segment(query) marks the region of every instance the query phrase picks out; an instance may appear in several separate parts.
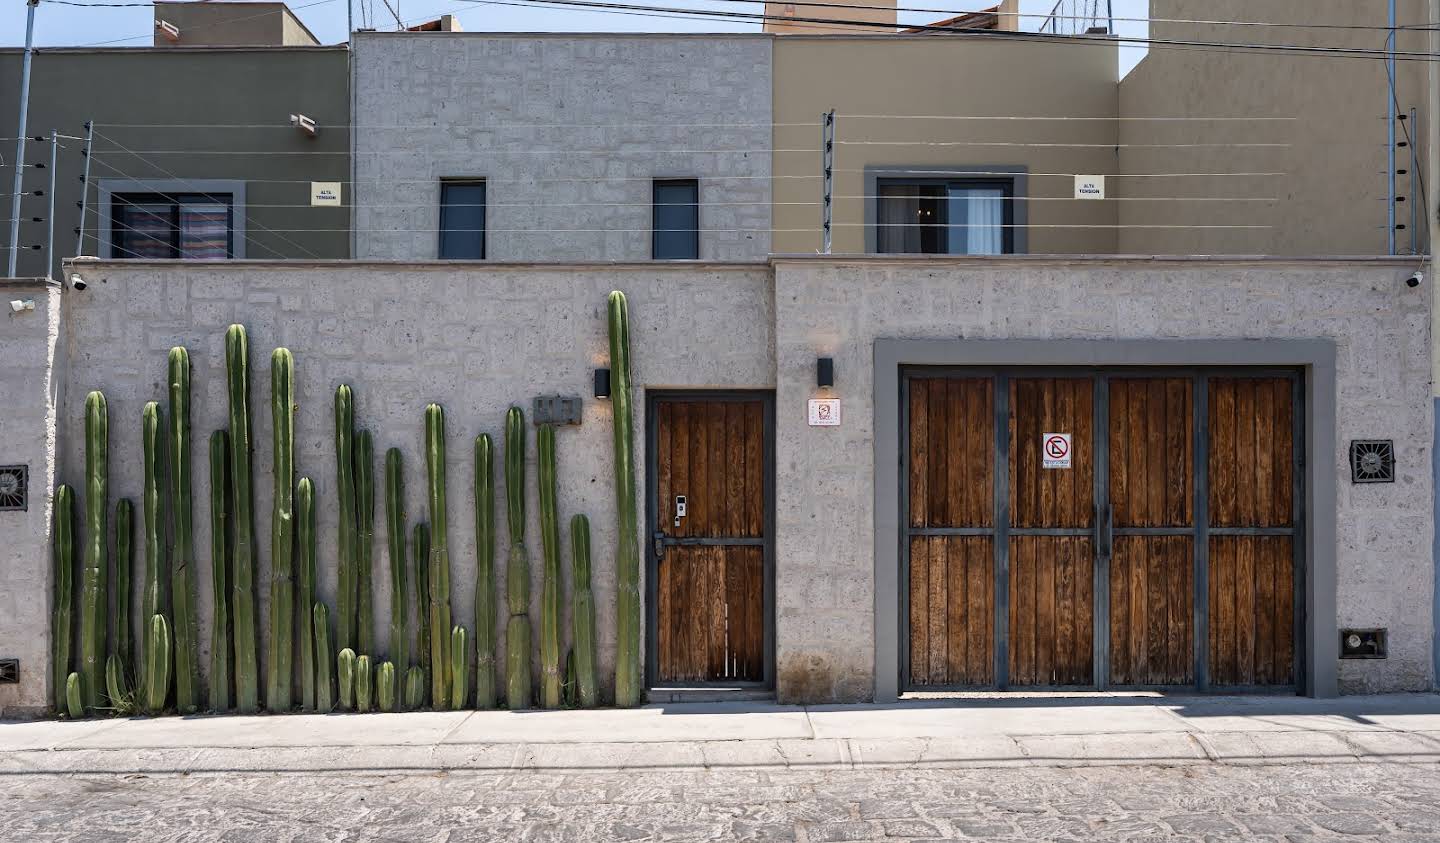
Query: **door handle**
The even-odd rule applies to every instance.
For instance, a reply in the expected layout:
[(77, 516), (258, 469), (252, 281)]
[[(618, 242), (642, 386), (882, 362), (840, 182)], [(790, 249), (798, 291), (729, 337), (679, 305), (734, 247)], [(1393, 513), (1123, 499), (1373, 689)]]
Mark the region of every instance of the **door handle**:
[(653, 541), (654, 553), (657, 563), (662, 560), (665, 554), (665, 536), (662, 532), (657, 530), (653, 534)]

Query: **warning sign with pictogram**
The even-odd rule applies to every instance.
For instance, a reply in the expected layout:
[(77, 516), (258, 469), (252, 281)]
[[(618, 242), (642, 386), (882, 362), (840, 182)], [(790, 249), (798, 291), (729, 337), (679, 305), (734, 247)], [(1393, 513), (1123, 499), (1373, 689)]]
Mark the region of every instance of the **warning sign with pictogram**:
[(1072, 469), (1072, 435), (1067, 433), (1044, 433), (1042, 439), (1042, 464), (1044, 469)]

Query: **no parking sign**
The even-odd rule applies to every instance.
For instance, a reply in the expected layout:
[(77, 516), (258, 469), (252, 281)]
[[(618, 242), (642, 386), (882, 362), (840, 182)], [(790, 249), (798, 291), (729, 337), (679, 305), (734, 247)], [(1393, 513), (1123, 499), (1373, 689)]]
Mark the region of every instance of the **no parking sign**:
[(1072, 435), (1067, 433), (1044, 433), (1042, 439), (1042, 465), (1044, 469), (1072, 469)]

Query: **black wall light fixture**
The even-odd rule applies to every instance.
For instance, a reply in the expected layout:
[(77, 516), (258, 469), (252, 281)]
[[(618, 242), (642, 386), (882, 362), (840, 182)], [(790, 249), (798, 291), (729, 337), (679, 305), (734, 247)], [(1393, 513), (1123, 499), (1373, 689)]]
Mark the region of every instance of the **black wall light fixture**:
[(594, 371), (594, 396), (598, 399), (609, 398), (611, 393), (611, 370), (608, 368), (596, 368)]
[(830, 357), (819, 357), (816, 362), (816, 379), (817, 387), (822, 388), (830, 388), (834, 386), (834, 360)]

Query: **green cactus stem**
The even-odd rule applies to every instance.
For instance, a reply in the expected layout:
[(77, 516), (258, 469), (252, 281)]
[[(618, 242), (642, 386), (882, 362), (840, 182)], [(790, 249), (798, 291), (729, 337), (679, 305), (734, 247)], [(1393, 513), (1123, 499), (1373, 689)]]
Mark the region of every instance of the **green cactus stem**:
[(66, 712), (71, 719), (79, 719), (85, 716), (86, 709), (84, 704), (82, 692), (83, 681), (80, 674), (76, 672), (70, 672), (67, 677), (64, 688), (64, 695), (66, 703)]
[(390, 660), (404, 669), (409, 666), (409, 623), (406, 560), (406, 537), (403, 480), (403, 457), (399, 448), (391, 448), (386, 452), (385, 469), (385, 493), (387, 537), (391, 591), (390, 609), (389, 648)]
[(339, 690), (339, 707), (343, 710), (353, 710), (355, 701), (355, 687), (354, 678), (356, 655), (351, 648), (344, 648), (339, 651), (336, 659)]
[(494, 573), (495, 543), (495, 511), (493, 465), (493, 443), (489, 434), (480, 434), (474, 442), (475, 480), (474, 498), (477, 552), (477, 563), (474, 602), (476, 655), (475, 704), (476, 709), (490, 709), (496, 706), (495, 654), (496, 650), (496, 599)]
[(157, 614), (165, 614), (167, 607), (164, 588), (168, 578), (164, 571), (166, 566), (162, 524), (163, 508), (161, 482), (163, 451), (160, 443), (161, 415), (160, 405), (153, 401), (145, 404), (142, 411), (142, 457), (143, 473), (142, 500), (146, 577), (142, 595), (142, 662), (139, 669), (142, 675), (149, 674), (149, 619)]
[(274, 713), (288, 711), (293, 703), (293, 667), (295, 617), (294, 560), (295, 537), (294, 416), (295, 405), (293, 356), (287, 348), (276, 348), (271, 355), (271, 398), (273, 445), (273, 487), (271, 533), (271, 570), (266, 695), (266, 708)]
[(315, 688), (315, 712), (328, 713), (334, 708), (335, 696), (335, 674), (334, 651), (331, 647), (328, 618), (329, 614), (328, 609), (324, 603), (316, 602), (312, 609), (314, 632)]
[(356, 510), (355, 550), (357, 631), (356, 639), (360, 653), (374, 652), (374, 636), (375, 632), (373, 582), (375, 503), (374, 468), (374, 447), (372, 434), (367, 429), (356, 433), (354, 451), (355, 466)]
[(590, 530), (588, 518), (581, 513), (571, 518), (573, 655), (571, 661), (574, 667), (576, 700), (579, 707), (595, 707), (598, 703), (596, 659), (596, 633), (595, 608), (591, 585)]
[(336, 456), (338, 511), (338, 576), (336, 645), (343, 649), (355, 643), (357, 612), (356, 600), (358, 583), (355, 555), (355, 529), (356, 525), (355, 504), (354, 457), (354, 402), (353, 391), (349, 385), (343, 384), (337, 387), (334, 399), (334, 432)]
[(541, 679), (541, 707), (558, 708), (563, 704), (562, 691), (563, 678), (560, 672), (562, 633), (561, 605), (563, 586), (561, 579), (560, 546), (557, 509), (555, 431), (553, 424), (540, 425), (537, 436), (538, 474), (541, 537), (543, 562), (540, 634)]
[(110, 638), (110, 654), (119, 656), (123, 664), (136, 664), (131, 612), (132, 605), (134, 532), (134, 506), (130, 499), (122, 498), (116, 502), (114, 514), (114, 554), (112, 574), (112, 588), (114, 595), (113, 627)]
[(175, 347), (170, 350), (168, 360), (169, 410), (168, 459), (172, 550), (170, 570), (176, 707), (181, 715), (197, 712), (200, 702), (198, 652), (198, 622), (194, 584), (194, 564), (191, 425), (190, 414), (191, 366), (187, 348)]
[(317, 546), (316, 513), (314, 486), (310, 478), (303, 477), (298, 481), (296, 493), (296, 530), (299, 555), (297, 593), (295, 598), (297, 607), (298, 637), (297, 647), (300, 661), (301, 691), (302, 708), (307, 711), (316, 711), (316, 676), (314, 607), (317, 595)]
[(434, 707), (441, 708), (450, 697), (451, 676), (450, 643), (451, 617), (450, 594), (450, 567), (448, 550), (444, 415), (441, 406), (432, 403), (425, 408), (425, 435), (431, 541), (429, 557), (429, 607), (431, 662), (431, 696)]
[(54, 707), (57, 713), (67, 711), (67, 679), (70, 673), (72, 655), (73, 615), (74, 536), (75, 502), (73, 488), (62, 484), (56, 488), (53, 500), (54, 512), (54, 529), (52, 551), (51, 683)]
[(574, 648), (573, 646), (566, 651), (564, 664), (562, 692), (562, 697), (565, 707), (578, 707), (578, 698)]
[(367, 713), (371, 711), (373, 703), (373, 691), (374, 687), (371, 658), (367, 655), (361, 655), (356, 658), (353, 671), (355, 709), (361, 713)]
[(413, 666), (405, 673), (404, 690), (404, 706), (406, 710), (413, 711), (422, 708), (424, 704), (424, 699), (427, 683), (424, 670), (418, 666)]
[(229, 327), (226, 336), (226, 362), (229, 405), (230, 466), (233, 512), (233, 592), (232, 615), (235, 655), (236, 709), (243, 714), (255, 713), (259, 709), (258, 636), (258, 609), (255, 597), (256, 573), (249, 395), (248, 339), (244, 327), (237, 324)]
[(465, 627), (456, 625), (451, 631), (449, 652), (450, 660), (450, 708), (455, 711), (465, 708), (468, 697), (467, 680), (468, 671), (467, 658), (467, 635)]
[(429, 610), (429, 569), (430, 535), (428, 525), (422, 522), (415, 525), (413, 532), (413, 541), (412, 554), (414, 558), (418, 625), (417, 648), (419, 655), (419, 664), (425, 677), (426, 685), (422, 696), (422, 700), (428, 700), (431, 665)]
[(149, 623), (147, 649), (148, 654), (144, 688), (145, 707), (147, 712), (153, 715), (161, 713), (164, 709), (169, 692), (172, 657), (169, 625), (164, 615), (156, 614), (151, 617)]
[(109, 702), (109, 706), (116, 714), (127, 715), (133, 713), (133, 699), (129, 689), (123, 659), (117, 654), (112, 653), (107, 659), (105, 672), (106, 684), (106, 695)]
[(612, 377), (611, 392), (617, 528), (616, 574), (617, 578), (616, 616), (617, 653), (616, 662), (616, 706), (631, 707), (639, 705), (642, 691), (642, 668), (640, 658), (641, 606), (639, 588), (640, 574), (639, 531), (636, 510), (636, 489), (631, 371), (627, 300), (623, 292), (614, 291), (609, 294), (607, 305), (611, 371)]
[(87, 395), (85, 428), (86, 436), (86, 497), (85, 501), (86, 527), (81, 585), (80, 665), (83, 699), (88, 710), (101, 705), (104, 662), (107, 655), (107, 619), (108, 615), (106, 517), (108, 505), (108, 411), (104, 395), (97, 391)]
[(507, 412), (505, 432), (505, 465), (507, 516), (510, 540), (506, 577), (507, 609), (509, 613), (506, 635), (506, 670), (507, 706), (514, 711), (531, 707), (531, 627), (528, 615), (530, 596), (530, 576), (528, 555), (524, 543), (525, 511), (525, 430), (523, 413), (519, 407), (511, 406)]
[(211, 642), (209, 684), (211, 711), (224, 713), (231, 708), (233, 697), (233, 680), (231, 660), (231, 623), (229, 601), (231, 584), (230, 531), (232, 518), (230, 497), (229, 440), (225, 430), (212, 432), (209, 442), (210, 508), (212, 587), (212, 638)]
[(379, 710), (383, 712), (392, 712), (396, 710), (397, 696), (396, 676), (394, 664), (390, 661), (381, 662), (376, 671), (376, 703)]

